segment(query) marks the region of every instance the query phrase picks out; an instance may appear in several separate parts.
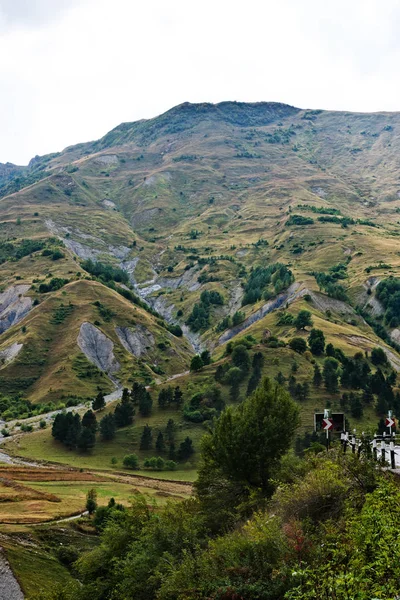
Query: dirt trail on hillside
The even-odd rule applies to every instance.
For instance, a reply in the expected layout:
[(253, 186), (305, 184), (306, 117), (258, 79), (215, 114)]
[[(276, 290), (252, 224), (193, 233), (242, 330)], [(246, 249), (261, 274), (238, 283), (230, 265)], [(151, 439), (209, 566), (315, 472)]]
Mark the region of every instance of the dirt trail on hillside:
[(24, 595), (13, 573), (4, 553), (4, 549), (0, 548), (0, 600), (24, 600)]

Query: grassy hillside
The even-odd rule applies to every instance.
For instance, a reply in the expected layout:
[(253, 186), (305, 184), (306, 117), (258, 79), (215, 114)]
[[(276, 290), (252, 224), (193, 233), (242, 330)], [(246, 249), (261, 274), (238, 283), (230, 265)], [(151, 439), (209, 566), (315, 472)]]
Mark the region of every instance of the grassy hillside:
[[(27, 306), (0, 336), (0, 352), (16, 344), (24, 344), (18, 355), (1, 369), (0, 378), (5, 394), (21, 393), (34, 402), (65, 401), (69, 396), (90, 397), (100, 388), (110, 392), (114, 385), (107, 374), (88, 364), (77, 343), (81, 323), (101, 322), (100, 329), (114, 344), (121, 385), (130, 385), (134, 377), (147, 383), (186, 370), (192, 354), (205, 346), (219, 355), (219, 344), (242, 328), (230, 330), (234, 313), (242, 311), (241, 319), (259, 320), (257, 311), (266, 305), (262, 297), (242, 306), (244, 292), (251, 283), (252, 268), (282, 263), (291, 271), (300, 292), (289, 300), (292, 312), (300, 310), (303, 295), (313, 295), (310, 310), (318, 315), (318, 326), (350, 352), (357, 344), (372, 348), (379, 340), (364, 319), (373, 314), (379, 317), (382, 308), (374, 297), (377, 281), (400, 273), (400, 257), (398, 250), (400, 195), (397, 178), (399, 113), (360, 114), (301, 110), (285, 105), (270, 103), (247, 104), (226, 102), (221, 104), (181, 105), (154, 119), (122, 124), (98, 141), (67, 148), (64, 152), (35, 159), (24, 169), (4, 167), (0, 212), (1, 280), (4, 293), (12, 286), (25, 285), (20, 302)], [(87, 259), (124, 269), (132, 292), (146, 303), (143, 309), (122, 297), (85, 269)], [(154, 338), (154, 346), (139, 358), (131, 357), (115, 334), (115, 327), (145, 327)], [(328, 290), (317, 283), (315, 275), (339, 267), (346, 307), (337, 308)], [(192, 310), (204, 291), (219, 292), (223, 302), (209, 307), (206, 321), (193, 325)], [(181, 339), (168, 332), (155, 313), (146, 311), (146, 306), (185, 330)], [(60, 289), (43, 293), (39, 290), (54, 278), (68, 280)], [(109, 322), (102, 319), (94, 302), (99, 302), (114, 313)], [(256, 332), (268, 326), (268, 315), (252, 325)], [(61, 323), (55, 315), (72, 303)], [(269, 297), (279, 294), (279, 287), (268, 287)], [(292, 333), (276, 330), (287, 341)]]

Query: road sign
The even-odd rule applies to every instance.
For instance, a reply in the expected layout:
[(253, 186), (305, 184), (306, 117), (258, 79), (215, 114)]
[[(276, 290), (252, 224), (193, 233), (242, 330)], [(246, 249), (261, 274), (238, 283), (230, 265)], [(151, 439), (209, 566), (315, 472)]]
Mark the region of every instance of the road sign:
[(326, 431), (333, 429), (333, 422), (332, 418), (324, 418), (322, 421), (322, 428)]
[(328, 431), (336, 432), (340, 432), (345, 431), (345, 415), (342, 413), (332, 413), (327, 415), (322, 412), (314, 414), (314, 430), (318, 432), (318, 431), (325, 430), (323, 423), (324, 419), (328, 418), (333, 422), (333, 427)]
[(395, 425), (395, 421), (391, 417), (387, 417), (385, 421), (385, 426), (390, 428), (394, 426)]

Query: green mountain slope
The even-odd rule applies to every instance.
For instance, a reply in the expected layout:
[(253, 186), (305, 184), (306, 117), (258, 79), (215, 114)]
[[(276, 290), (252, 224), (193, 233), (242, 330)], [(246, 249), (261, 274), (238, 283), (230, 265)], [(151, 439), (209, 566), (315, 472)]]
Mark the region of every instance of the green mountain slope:
[[(0, 352), (4, 352), (0, 380), (9, 394), (18, 391), (35, 401), (72, 395), (91, 396), (100, 385), (107, 389), (138, 376), (146, 382), (186, 370), (192, 354), (206, 347), (218, 354), (220, 345), (237, 335), (262, 330), (270, 312), (289, 304), (295, 314), (308, 297), (307, 307), (320, 322), (330, 342), (337, 338), (340, 326), (349, 330), (350, 339), (341, 338), (350, 351), (358, 337), (360, 347), (371, 348), (379, 343), (388, 350), (389, 337), (382, 342), (365, 320), (384, 311), (374, 294), (379, 280), (400, 273), (399, 237), (400, 185), (398, 178), (400, 113), (361, 114), (303, 110), (276, 103), (225, 103), (217, 104), (183, 104), (154, 119), (122, 124), (97, 141), (73, 146), (60, 153), (33, 159), (28, 167), (1, 166), (0, 172), (1, 266), (0, 330)], [(78, 343), (79, 327), (87, 321), (113, 342), (121, 371), (117, 382), (104, 369), (83, 380), (72, 363), (81, 353)], [(155, 342), (148, 358), (129, 357), (114, 328), (128, 326), (138, 312)], [(282, 263), (293, 274), (289, 294), (281, 281), (262, 289), (247, 302), (252, 268)], [(107, 286), (104, 278), (96, 278), (90, 266), (98, 262), (126, 271), (128, 280)], [(328, 273), (335, 267), (343, 294), (328, 298), (327, 288), (316, 282), (315, 273)], [(206, 320), (190, 317), (203, 292), (218, 292), (223, 300), (206, 307)], [(60, 304), (78, 306), (60, 324), (51, 321)], [(96, 300), (113, 312), (110, 322), (99, 317)], [(181, 325), (183, 338), (168, 332), (166, 322)], [(43, 292), (43, 285), (55, 279), (63, 280), (59, 288)], [(25, 364), (30, 351), (40, 367)], [(140, 296), (145, 304), (138, 309), (132, 298)], [(240, 324), (232, 329), (232, 317), (236, 312)], [(63, 352), (71, 358), (67, 366), (62, 361)], [(397, 368), (397, 354), (394, 348), (392, 364)], [(14, 358), (15, 345), (24, 347)], [(66, 340), (59, 348), (54, 339)]]

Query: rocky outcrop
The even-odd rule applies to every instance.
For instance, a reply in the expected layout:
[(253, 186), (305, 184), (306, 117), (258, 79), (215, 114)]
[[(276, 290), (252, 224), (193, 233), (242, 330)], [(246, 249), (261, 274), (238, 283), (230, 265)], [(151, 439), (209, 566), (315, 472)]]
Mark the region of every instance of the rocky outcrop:
[(116, 327), (116, 332), (122, 344), (128, 352), (137, 357), (139, 357), (144, 354), (154, 345), (155, 341), (153, 336), (143, 325), (138, 325), (134, 328), (124, 327)]
[(17, 580), (16, 579), (7, 560), (2, 548), (0, 548), (0, 600), (24, 600), (24, 595)]
[(224, 332), (220, 337), (218, 343), (221, 344), (231, 339), (235, 336), (266, 316), (269, 313), (280, 308), (284, 305), (292, 303), (296, 299), (310, 292), (306, 289), (300, 289), (300, 284), (295, 282), (289, 287), (287, 291), (279, 295), (275, 298), (269, 301), (251, 315), (240, 324)]
[(0, 294), (0, 334), (8, 329), (22, 320), (32, 307), (32, 299), (28, 297), (24, 297), (24, 294), (30, 289), (30, 285), (21, 285), (10, 286), (7, 290)]
[(23, 346), (23, 344), (15, 343), (10, 346), (0, 351), (0, 368), (13, 361), (14, 359), (18, 354), (21, 350)]
[(104, 372), (114, 381), (116, 380), (115, 375), (119, 370), (120, 366), (114, 355), (114, 344), (105, 334), (89, 322), (85, 322), (81, 325), (77, 341), (78, 345), (89, 361), (96, 365), (100, 370)]

